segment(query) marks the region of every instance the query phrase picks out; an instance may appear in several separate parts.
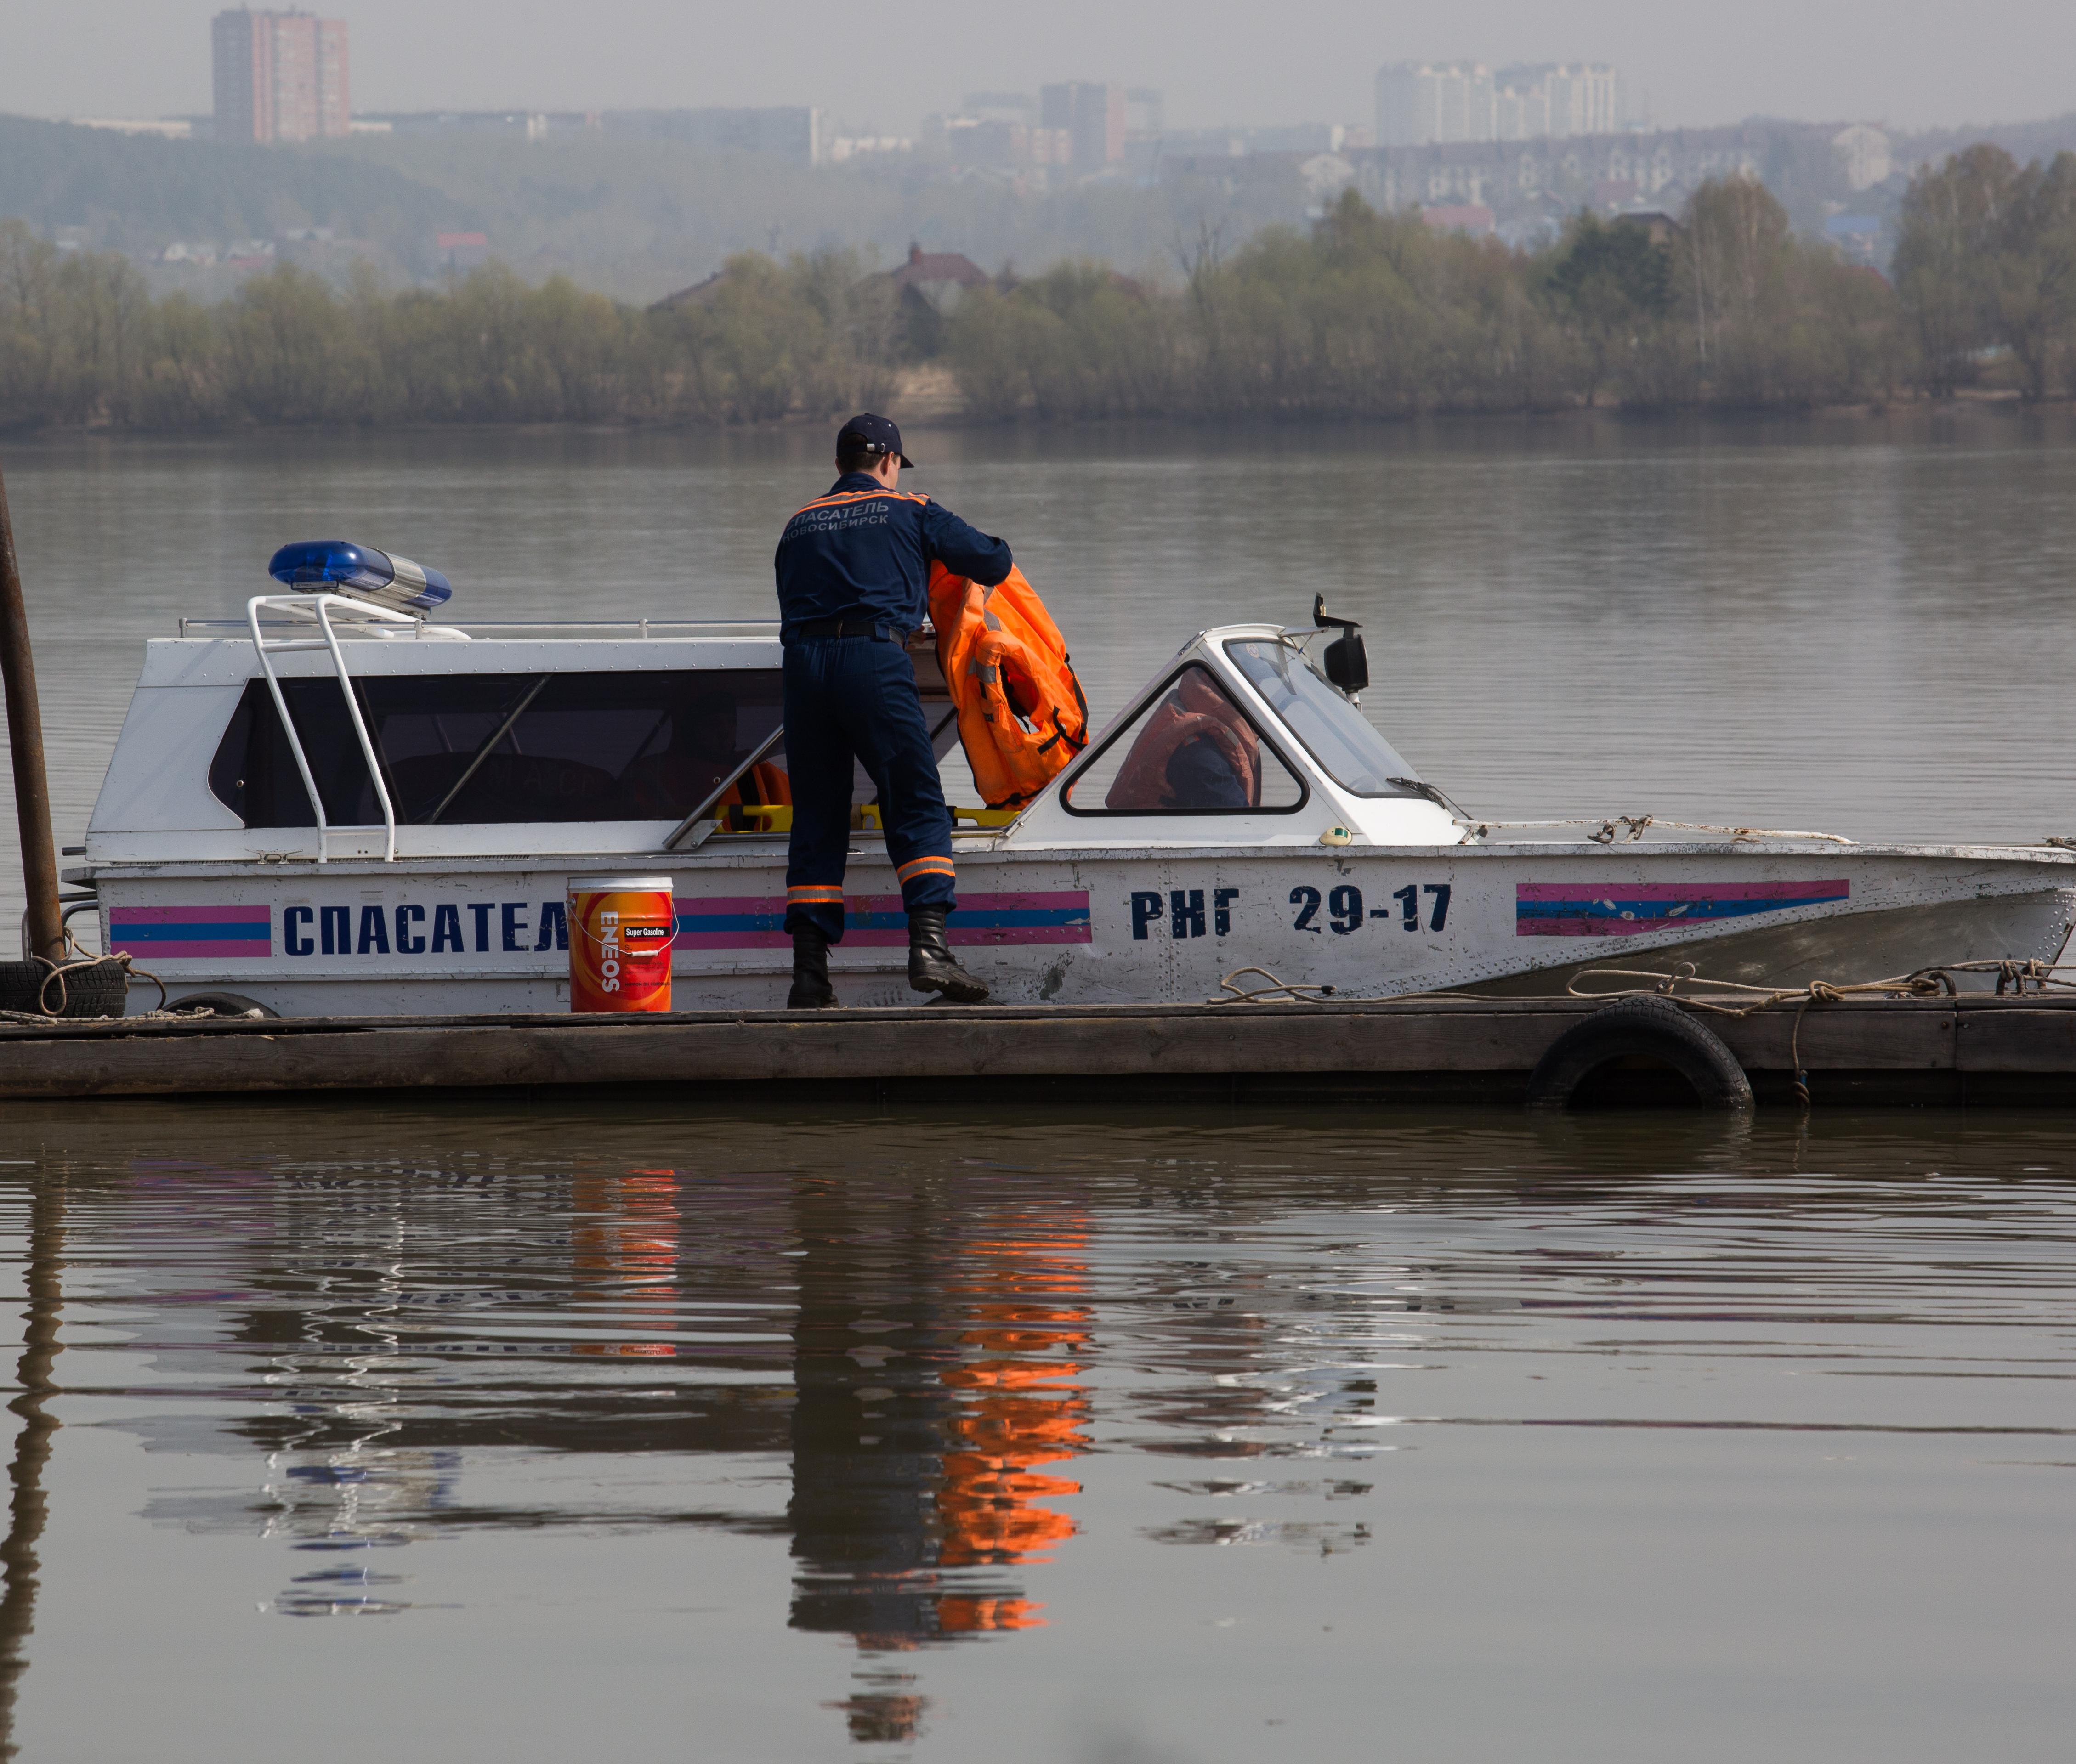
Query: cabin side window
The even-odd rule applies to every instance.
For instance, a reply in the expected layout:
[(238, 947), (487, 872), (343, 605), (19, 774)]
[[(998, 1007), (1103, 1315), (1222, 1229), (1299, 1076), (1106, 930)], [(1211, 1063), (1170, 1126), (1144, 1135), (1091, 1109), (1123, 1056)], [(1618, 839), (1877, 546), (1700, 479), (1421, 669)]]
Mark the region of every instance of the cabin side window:
[(1194, 815), (1293, 811), (1306, 801), (1306, 790), (1206, 667), (1191, 663), (1171, 679), (1166, 689), (1104, 747), (1067, 787), (1062, 800), (1074, 814)]
[[(399, 825), (678, 819), (697, 807), (777, 728), (783, 712), (777, 670), (702, 670), (374, 676), (355, 679), (354, 688)], [(265, 680), (249, 681), (209, 770), (211, 791), (251, 828), (313, 826), (316, 820)], [(324, 677), (282, 680), (283, 694), (331, 824), (379, 824), (381, 809), (338, 680)], [(722, 798), (725, 803), (789, 803), (791, 792), (782, 746), (753, 767)]]

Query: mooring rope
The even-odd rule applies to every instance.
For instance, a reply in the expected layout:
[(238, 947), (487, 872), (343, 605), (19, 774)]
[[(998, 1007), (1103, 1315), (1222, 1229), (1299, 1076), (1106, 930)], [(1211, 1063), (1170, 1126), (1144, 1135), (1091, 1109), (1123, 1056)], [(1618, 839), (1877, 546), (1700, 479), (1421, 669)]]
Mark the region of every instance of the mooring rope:
[[(2037, 958), (2000, 958), (1949, 962), (1882, 979), (1849, 983), (1815, 978), (1799, 986), (1768, 986), (1699, 977), (1692, 963), (1679, 963), (1672, 972), (1590, 967), (1574, 974), (1562, 994), (1509, 995), (1522, 1002), (1548, 1002), (1562, 998), (1613, 1002), (1631, 997), (1663, 997), (1693, 1010), (1739, 1019), (1792, 1001), (1799, 1003), (1791, 1028), (1789, 1053), (1792, 1094), (1801, 1107), (1812, 1106), (1808, 1072), (1800, 1063), (1800, 1035), (1804, 1017), (1813, 1005), (1841, 1003), (1858, 996), (1958, 998), (1956, 973), (1995, 973), (1996, 996), (2076, 990), (2076, 981), (2058, 977), (2076, 973), (2076, 965), (2052, 963)], [(1220, 980), (1222, 995), (1205, 1001), (1213, 1005), (1265, 1002), (1320, 1002), (1336, 994), (1332, 986), (1284, 982), (1266, 969), (1252, 965), (1235, 970)], [(1497, 995), (1447, 990), (1399, 994), (1351, 1002), (1402, 1002), (1426, 1000), (1491, 1003)], [(1650, 982), (1603, 990), (1580, 986), (1595, 977)], [(1247, 974), (1258, 975), (1268, 985), (1249, 989), (1237, 983)], [(1717, 994), (1715, 998), (1680, 993), (1682, 986)]]
[[(1271, 972), (1259, 966), (1245, 966), (1233, 971), (1220, 980), (1221, 992), (1225, 995), (1206, 999), (1207, 1004), (1249, 1003), (1275, 1000), (1292, 1002), (1317, 1002), (1335, 995), (1337, 990), (1331, 985), (1285, 984)], [(1259, 975), (1268, 985), (1250, 990), (1237, 984), (1242, 976)]]
[[(1665, 996), (1700, 1011), (1738, 1018), (1789, 1001), (1832, 1004), (1862, 994), (1900, 997), (1958, 996), (1954, 974), (1994, 973), (1996, 996), (2076, 990), (2076, 979), (2060, 979), (2062, 974), (2076, 975), (2076, 964), (2053, 964), (2036, 958), (1997, 958), (1945, 962), (1895, 977), (1854, 983), (1814, 979), (1798, 986), (1771, 986), (1700, 977), (1691, 962), (1677, 963), (1673, 971), (1588, 968), (1574, 975), (1562, 994), (1496, 994), (1442, 990), (1350, 998), (1351, 1003), (1441, 1000), (1489, 1003), (1500, 998), (1542, 1003), (1567, 998), (1613, 1002), (1632, 996)], [(1335, 986), (1286, 983), (1265, 968), (1249, 966), (1235, 969), (1220, 980), (1222, 995), (1205, 1002), (1223, 1004), (1280, 997), (1296, 1002), (1339, 996)], [(1646, 985), (1601, 989), (1582, 989), (1580, 982), (1598, 977), (1647, 982)], [(1682, 994), (1682, 986), (1707, 993), (1750, 995), (1738, 1003)], [(1249, 973), (1268, 983), (1252, 989), (1235, 983)]]
[[(207, 1011), (189, 1011), (168, 1009), (168, 990), (161, 977), (136, 966), (128, 952), (97, 957), (82, 948), (68, 928), (64, 935), (69, 959), (58, 962), (41, 956), (30, 958), (48, 969), (37, 992), (39, 1010), (28, 1012), (0, 1007), (0, 1023), (42, 1026), (60, 1020), (87, 1022), (194, 1021), (213, 1013)], [(65, 975), (85, 969), (98, 967), (109, 962), (124, 969), (126, 999), (129, 980), (138, 977), (151, 982), (158, 990), (158, 1004), (150, 1011), (90, 1018), (65, 1018), (65, 1011), (70, 1001)], [(58, 985), (57, 1001), (53, 1007), (49, 991), (53, 981)]]
[[(1812, 1005), (1841, 1003), (1852, 996), (1875, 994), (1888, 997), (1959, 996), (1954, 973), (1996, 973), (1995, 995), (2024, 995), (2028, 985), (2037, 994), (2053, 990), (2076, 990), (2076, 982), (2057, 978), (2061, 973), (2076, 973), (2076, 966), (2060, 965), (2036, 958), (2006, 958), (1947, 963), (1880, 980), (1843, 983), (1813, 979), (1795, 989), (1699, 977), (1692, 963), (1679, 963), (1673, 973), (1604, 969), (1583, 969), (1566, 985), (1568, 995), (1592, 999), (1663, 996), (1696, 1010), (1737, 1019), (1791, 1001), (1800, 1001), (1790, 1031), (1791, 1089), (1800, 1107), (1812, 1106), (1807, 1070), (1800, 1065), (1799, 1040), (1803, 1021)], [(1650, 986), (1581, 990), (1579, 982), (1594, 976), (1653, 980)], [(1681, 985), (1753, 997), (1743, 1003), (1726, 1003), (1677, 993)]]
[[(2061, 973), (2076, 973), (2076, 965), (2058, 965), (2035, 958), (1999, 958), (1941, 963), (1891, 977), (1857, 982), (1838, 982), (1815, 978), (1800, 986), (1768, 986), (1704, 977), (1696, 973), (1692, 962), (1678, 963), (1672, 971), (1591, 968), (1580, 970), (1567, 985), (1566, 993), (1574, 998), (1613, 999), (1638, 995), (1668, 996), (1700, 1010), (1742, 1018), (1767, 1007), (1799, 998), (1808, 1002), (1838, 1002), (1850, 996), (1874, 994), (1892, 996), (1958, 995), (1952, 976), (1958, 973), (1995, 973), (1996, 995), (2076, 990), (2076, 982), (2056, 977)], [(1748, 1002), (1733, 1005), (1679, 993), (1683, 986), (1717, 994), (1751, 994)], [(1649, 981), (1650, 985), (1605, 989), (1582, 988), (1580, 983), (1596, 977)]]

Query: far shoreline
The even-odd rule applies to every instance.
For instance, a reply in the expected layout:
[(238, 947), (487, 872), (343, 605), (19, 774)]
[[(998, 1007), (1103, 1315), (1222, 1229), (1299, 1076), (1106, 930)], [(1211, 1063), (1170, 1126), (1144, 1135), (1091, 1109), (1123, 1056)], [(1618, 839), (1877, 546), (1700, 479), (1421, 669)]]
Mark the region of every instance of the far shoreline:
[[(1555, 436), (1598, 431), (1630, 433), (1781, 429), (1817, 425), (1830, 430), (1927, 429), (1944, 424), (2007, 430), (2014, 421), (2040, 421), (2058, 425), (2076, 417), (2076, 397), (2027, 401), (2014, 391), (1965, 391), (1952, 397), (1900, 396), (1892, 401), (1803, 406), (1712, 405), (1573, 406), (1570, 409), (1496, 410), (1449, 409), (1388, 414), (1219, 417), (1180, 413), (1116, 417), (987, 417), (941, 407), (919, 409), (899, 398), (883, 401), (880, 409), (913, 433), (1011, 440), (1052, 440), (1104, 434), (1189, 437), (1204, 451), (1223, 453), (1247, 442), (1280, 442), (1300, 435), (1325, 438), (1392, 437), (1511, 430)], [(235, 442), (262, 437), (272, 440), (426, 438), (705, 439), (716, 442), (814, 442), (830, 434), (843, 413), (835, 412), (752, 421), (406, 421), (366, 424), (223, 422), (172, 426), (99, 422), (0, 429), (0, 450), (121, 441), (148, 444)]]

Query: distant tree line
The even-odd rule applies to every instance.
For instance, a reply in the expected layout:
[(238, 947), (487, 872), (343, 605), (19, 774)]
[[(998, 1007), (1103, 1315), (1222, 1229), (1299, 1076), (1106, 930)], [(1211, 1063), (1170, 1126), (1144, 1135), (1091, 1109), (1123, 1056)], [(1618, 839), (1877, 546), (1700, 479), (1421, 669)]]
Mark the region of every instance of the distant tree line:
[(230, 425), (762, 421), (884, 401), (892, 371), (893, 295), (849, 253), (829, 252), (778, 264), (755, 254), (737, 259), (692, 301), (647, 311), (582, 291), (564, 277), (531, 287), (499, 265), (480, 268), (445, 288), (387, 293), (370, 276), (343, 289), (292, 265), (250, 277), (230, 299), (207, 308), (180, 295), (153, 301), (135, 268), (119, 255), (56, 252), (19, 222), (0, 222), (0, 426), (107, 425), (160, 429)]
[(1946, 395), (1969, 383), (1985, 361), (2007, 352), (2024, 396), (2037, 400), (2076, 391), (2076, 153), (2020, 166), (2000, 148), (1978, 145), (1954, 156), (1914, 181), (1905, 200), (1904, 229), (1892, 268), (1918, 382), (1933, 395)]
[[(1181, 255), (1179, 286), (1155, 288), (1086, 263), (970, 294), (942, 329), (941, 348), (972, 417), (985, 419), (1207, 415), (1231, 418), (1365, 418), (1434, 412), (1550, 410), (1608, 402), (1633, 408), (1816, 406), (2005, 387), (2037, 400), (2076, 392), (2076, 154), (2021, 167), (1995, 147), (1974, 147), (1920, 174), (1906, 198), (1892, 282), (1792, 233), (1781, 205), (1754, 181), (1708, 184), (1669, 229), (1580, 214), (1555, 245), (1534, 253), (1430, 230), (1415, 214), (1380, 214), (1350, 192), (1305, 235), (1271, 230), (1227, 255), (1208, 235)], [(151, 297), (135, 268), (119, 256), (58, 252), (20, 222), (0, 222), (0, 425), (198, 426), (244, 424), (767, 421), (884, 404), (907, 359), (897, 293), (852, 253), (829, 251), (780, 262), (746, 253), (691, 297), (644, 310), (583, 292), (562, 277), (534, 286), (493, 265), (440, 288), (387, 292), (369, 276), (343, 288), (289, 266), (252, 278), (218, 305)]]

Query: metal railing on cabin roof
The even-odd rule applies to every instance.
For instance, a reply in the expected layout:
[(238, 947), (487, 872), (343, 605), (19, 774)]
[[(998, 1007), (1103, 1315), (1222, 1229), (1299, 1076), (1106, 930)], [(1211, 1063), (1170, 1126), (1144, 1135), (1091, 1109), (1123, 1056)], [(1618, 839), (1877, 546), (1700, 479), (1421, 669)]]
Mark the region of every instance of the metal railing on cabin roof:
[[(563, 637), (602, 633), (617, 637), (679, 639), (773, 638), (780, 629), (778, 619), (702, 621), (645, 618), (623, 620), (441, 620), (417, 622), (411, 628), (378, 628), (342, 620), (336, 629), (343, 641), (379, 635), (385, 641), (410, 641), (438, 630), (508, 634), (521, 638)], [(250, 627), (246, 619), (182, 616), (177, 621), (179, 637), (235, 635), (250, 637)], [(290, 629), (307, 622), (296, 618), (262, 620), (262, 629)]]

